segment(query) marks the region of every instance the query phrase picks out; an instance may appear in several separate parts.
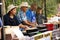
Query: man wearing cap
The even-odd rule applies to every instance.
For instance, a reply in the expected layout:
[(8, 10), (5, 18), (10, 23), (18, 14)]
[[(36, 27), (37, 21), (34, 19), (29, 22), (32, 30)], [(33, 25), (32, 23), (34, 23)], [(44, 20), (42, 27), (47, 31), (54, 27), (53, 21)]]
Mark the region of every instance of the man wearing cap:
[(28, 27), (26, 26), (21, 24), (21, 22), (18, 22), (18, 20), (16, 16), (15, 17), (16, 11), (16, 5), (15, 7), (12, 3), (12, 5), (10, 5), (9, 4), (7, 13), (8, 14), (4, 15), (3, 19), (4, 17), (4, 25), (7, 26), (18, 26), (25, 29)]
[(19, 20), (20, 21), (25, 25), (32, 26), (32, 27), (36, 26), (27, 20), (26, 12), (28, 7), (30, 7), (27, 2), (22, 2), (20, 6), (20, 10), (17, 15), (17, 16)]

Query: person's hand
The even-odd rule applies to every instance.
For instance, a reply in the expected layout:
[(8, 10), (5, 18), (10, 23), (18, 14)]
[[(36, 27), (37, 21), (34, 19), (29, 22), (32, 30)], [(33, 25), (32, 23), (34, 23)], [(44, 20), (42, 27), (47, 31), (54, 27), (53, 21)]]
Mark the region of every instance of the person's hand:
[(21, 24), (18, 26), (21, 28), (25, 28), (25, 26)]
[(24, 28), (25, 30), (29, 28), (28, 26), (20, 24), (19, 26), (20, 28)]
[(26, 30), (30, 28), (26, 25), (23, 26), (25, 26), (25, 30)]
[(26, 30), (30, 29), (27, 25), (25, 29)]
[(38, 26), (37, 22), (35, 25)]
[(33, 27), (37, 26), (35, 24), (31, 24), (32, 28)]

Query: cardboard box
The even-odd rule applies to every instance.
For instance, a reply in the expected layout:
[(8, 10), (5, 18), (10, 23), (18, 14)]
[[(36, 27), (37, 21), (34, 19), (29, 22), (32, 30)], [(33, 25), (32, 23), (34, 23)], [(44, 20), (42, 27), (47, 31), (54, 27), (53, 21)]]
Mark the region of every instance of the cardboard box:
[(45, 37), (45, 40), (52, 40), (52, 31), (48, 31), (44, 33), (43, 34), (44, 39)]
[(43, 38), (43, 34), (39, 33), (41, 34), (38, 34), (32, 37), (34, 37), (34, 40), (38, 40)]

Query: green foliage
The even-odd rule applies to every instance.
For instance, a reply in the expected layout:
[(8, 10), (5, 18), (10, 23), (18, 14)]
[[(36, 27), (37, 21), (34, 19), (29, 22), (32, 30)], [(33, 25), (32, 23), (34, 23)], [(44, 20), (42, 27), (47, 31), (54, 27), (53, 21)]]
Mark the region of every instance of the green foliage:
[(47, 6), (46, 4), (47, 11), (46, 9), (47, 15), (48, 16), (52, 16), (50, 15), (56, 14), (57, 10), (57, 4), (56, 0), (46, 0), (47, 2), (46, 1)]
[(7, 10), (7, 6), (11, 4), (13, 4), (12, 0), (6, 0), (5, 2), (6, 8)]
[(60, 4), (60, 0), (56, 0), (58, 4), (59, 2)]
[[(46, 0), (46, 10), (47, 8), (46, 12), (48, 17), (49, 17), (54, 14), (56, 13), (57, 9), (57, 3), (60, 2), (60, 0)], [(25, 1), (26, 3), (26, 1), (31, 5), (33, 3), (37, 3), (38, 6), (43, 7), (44, 0), (43, 2), (43, 0), (7, 0), (5, 1), (6, 5), (6, 10), (7, 8), (7, 6), (11, 4), (17, 5), (17, 6), (21, 4), (21, 2)]]

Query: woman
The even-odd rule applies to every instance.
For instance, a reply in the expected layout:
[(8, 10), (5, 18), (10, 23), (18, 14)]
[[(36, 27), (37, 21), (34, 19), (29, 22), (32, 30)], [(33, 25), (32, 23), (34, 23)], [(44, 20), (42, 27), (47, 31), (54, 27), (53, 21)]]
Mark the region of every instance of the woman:
[(21, 22), (18, 22), (18, 20), (16, 16), (15, 17), (16, 11), (16, 5), (15, 7), (12, 3), (12, 5), (8, 6), (8, 10), (6, 15), (4, 15), (4, 25), (7, 26), (7, 25), (10, 26), (18, 26), (25, 29), (28, 27), (26, 26), (21, 24)]
[(42, 23), (47, 21), (47, 19), (44, 15), (43, 17), (43, 13), (42, 10), (43, 12), (42, 8), (38, 7), (36, 12), (36, 16), (37, 24), (44, 24)]

